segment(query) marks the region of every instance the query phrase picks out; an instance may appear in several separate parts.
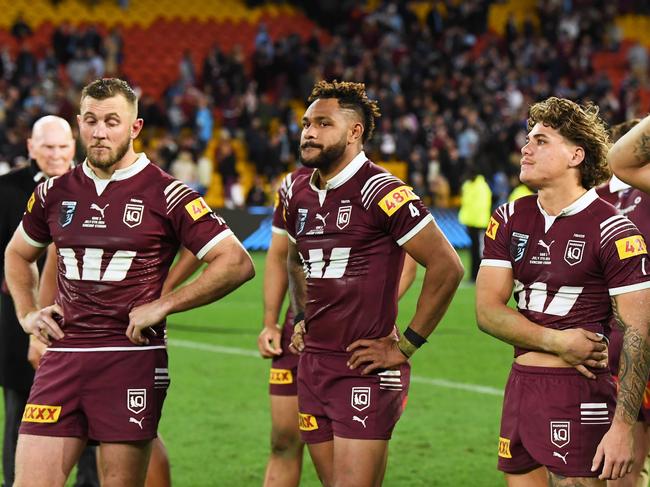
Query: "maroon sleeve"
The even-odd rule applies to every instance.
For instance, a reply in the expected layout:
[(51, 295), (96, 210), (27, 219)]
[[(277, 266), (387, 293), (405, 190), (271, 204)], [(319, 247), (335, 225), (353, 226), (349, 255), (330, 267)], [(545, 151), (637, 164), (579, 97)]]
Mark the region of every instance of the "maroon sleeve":
[(212, 248), (225, 238), (233, 234), (223, 218), (214, 213), (201, 196), (196, 192), (188, 188), (184, 195), (175, 202), (172, 207), (168, 209), (170, 219), (175, 232), (182, 244), (196, 255), (201, 260)]
[[(485, 233), (483, 257), (481, 265), (501, 267), (511, 267), (510, 244), (509, 231), (507, 223), (509, 216), (512, 216), (514, 206), (514, 202), (505, 204), (496, 209), (492, 215)], [(522, 234), (521, 238), (525, 238)]]
[(413, 192), (411, 187), (407, 186), (399, 179), (391, 175), (383, 176), (385, 183), (380, 191), (372, 196), (372, 185), (366, 191), (362, 191), (362, 200), (369, 195), (372, 199), (366, 203), (379, 222), (380, 226), (386, 230), (400, 246), (407, 242), (429, 223), (433, 221), (433, 217), (417, 195)]
[(616, 215), (601, 223), (601, 247), (600, 252), (603, 265), (603, 269), (610, 295), (622, 294), (650, 287), (650, 265), (647, 252), (646, 244), (643, 237), (635, 225), (623, 215)]
[[(52, 238), (47, 220), (46, 199), (48, 191), (55, 182), (55, 177), (38, 185), (28, 200), (25, 212), (22, 219), (21, 226), (23, 235), (30, 244), (36, 247), (45, 247), (51, 242)], [(66, 219), (72, 220), (77, 202), (69, 201), (62, 201), (59, 218), (61, 225), (65, 226)]]

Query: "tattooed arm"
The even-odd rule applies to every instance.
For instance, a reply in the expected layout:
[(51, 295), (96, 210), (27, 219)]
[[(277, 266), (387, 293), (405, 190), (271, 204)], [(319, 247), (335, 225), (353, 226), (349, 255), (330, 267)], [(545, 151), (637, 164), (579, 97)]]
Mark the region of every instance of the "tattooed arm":
[(608, 161), (615, 175), (625, 182), (650, 194), (650, 115), (640, 122), (616, 142), (610, 149), (608, 155)]
[(616, 296), (614, 309), (618, 323), (625, 330), (619, 368), (619, 389), (616, 409), (610, 429), (600, 442), (594, 458), (593, 470), (597, 469), (604, 459), (603, 471), (599, 478), (616, 479), (623, 476), (631, 470), (634, 453), (632, 437), (632, 429), (637, 419), (650, 369), (650, 345), (648, 340), (650, 331), (650, 288)]
[[(303, 268), (302, 260), (295, 244), (289, 240), (288, 244), (287, 263), (291, 304), (294, 314), (298, 318), (304, 314), (306, 299), (306, 279)], [(290, 346), (290, 350), (295, 353), (303, 352), (304, 346), (304, 336), (306, 329), (304, 319), (295, 322), (294, 331)]]

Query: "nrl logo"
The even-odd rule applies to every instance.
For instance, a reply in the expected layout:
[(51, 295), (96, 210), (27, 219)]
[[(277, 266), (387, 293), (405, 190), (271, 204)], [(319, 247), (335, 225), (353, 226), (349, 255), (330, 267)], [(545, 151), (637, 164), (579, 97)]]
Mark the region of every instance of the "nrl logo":
[(370, 406), (370, 397), (371, 391), (370, 387), (353, 387), (351, 390), (351, 406), (358, 411), (362, 411), (366, 409)]
[(344, 207), (339, 207), (336, 225), (339, 230), (343, 230), (348, 225), (350, 221), (351, 213), (352, 206), (342, 206)]
[(523, 257), (525, 253), (529, 239), (529, 235), (517, 232), (513, 232), (511, 236), (510, 250), (511, 256), (515, 262), (520, 261)]
[(146, 407), (146, 389), (127, 389), (127, 409), (136, 415), (142, 412)]
[(570, 440), (570, 421), (551, 421), (550, 423), (551, 443), (557, 447), (562, 448), (569, 444)]
[(62, 201), (61, 204), (59, 216), (59, 223), (63, 228), (71, 223), (74, 216), (75, 211), (77, 203), (76, 201)]
[(141, 224), (144, 209), (144, 205), (141, 204), (127, 203), (124, 208), (123, 221), (130, 229)]
[(298, 235), (303, 232), (307, 219), (308, 211), (307, 209), (299, 208), (298, 211), (298, 219), (296, 223), (296, 235)]

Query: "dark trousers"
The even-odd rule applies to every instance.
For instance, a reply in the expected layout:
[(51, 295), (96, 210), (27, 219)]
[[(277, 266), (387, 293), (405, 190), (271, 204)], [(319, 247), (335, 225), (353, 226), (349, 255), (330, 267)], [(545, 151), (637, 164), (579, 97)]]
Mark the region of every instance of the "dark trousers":
[(467, 227), (471, 242), (471, 246), (470, 250), (471, 254), (471, 276), (472, 282), (476, 280), (482, 257), (483, 245), (483, 236), (486, 229), (475, 227)]
[[(19, 429), (24, 409), (28, 399), (28, 394), (13, 390), (14, 389), (3, 388), (5, 408), (5, 418), (2, 463), (3, 463), (4, 481), (3, 486), (8, 487), (12, 486), (14, 482), (15, 472), (15, 455)], [(87, 446), (83, 451), (77, 465), (78, 469), (75, 487), (99, 487), (95, 450), (95, 446)]]
[(3, 451), (2, 458), (4, 478), (4, 486), (9, 487), (13, 485), (15, 472), (14, 467), (14, 462), (19, 428), (26, 403), (28, 398), (28, 394), (11, 389), (3, 388), (5, 408)]

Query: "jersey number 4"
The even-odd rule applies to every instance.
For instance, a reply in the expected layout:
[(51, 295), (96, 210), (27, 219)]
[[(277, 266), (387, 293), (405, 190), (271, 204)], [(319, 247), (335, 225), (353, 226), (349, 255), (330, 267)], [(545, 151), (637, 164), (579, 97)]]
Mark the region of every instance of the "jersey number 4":
[(307, 278), (339, 278), (343, 276), (347, 267), (351, 248), (333, 248), (330, 254), (329, 263), (324, 260), (324, 253), (322, 249), (309, 249), (309, 254), (307, 259), (303, 258), (304, 265)]
[(518, 294), (518, 301), (517, 305), (520, 310), (528, 310), (556, 316), (565, 316), (569, 313), (581, 294), (583, 287), (567, 286), (561, 286), (548, 305), (546, 303), (548, 297), (547, 284), (545, 283), (534, 282), (527, 286), (519, 281), (515, 280), (514, 292)]
[(102, 275), (101, 270), (103, 250), (94, 248), (86, 248), (83, 255), (83, 258), (80, 275), (78, 262), (74, 250), (70, 248), (61, 248), (59, 250), (65, 269), (65, 277), (70, 280), (111, 281), (120, 281), (124, 280), (136, 254), (136, 251), (129, 251), (119, 250), (114, 253)]

